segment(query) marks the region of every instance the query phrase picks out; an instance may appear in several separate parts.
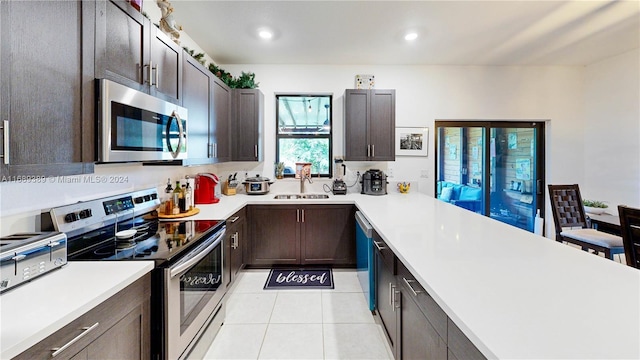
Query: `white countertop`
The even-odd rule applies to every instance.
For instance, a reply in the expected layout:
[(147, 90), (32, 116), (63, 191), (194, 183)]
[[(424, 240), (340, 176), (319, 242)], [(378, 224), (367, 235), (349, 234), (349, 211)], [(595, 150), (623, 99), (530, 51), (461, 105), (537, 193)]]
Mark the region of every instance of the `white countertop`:
[(223, 196), (219, 204), (199, 205), (201, 213), (189, 219), (225, 219), (247, 204), (311, 204), (352, 203), (357, 205), (398, 257), (447, 314), (487, 358), (510, 359), (523, 358), (542, 359), (640, 359), (640, 270), (596, 256), (437, 200), (424, 194), (414, 193), (407, 194), (391, 193), (386, 196), (371, 196), (356, 194), (333, 196), (325, 200), (275, 200), (273, 192), (263, 196), (247, 195)]
[[(218, 204), (199, 205), (200, 213), (187, 219), (225, 219), (248, 204), (355, 204), (419, 282), (482, 353), (489, 358), (510, 359), (523, 358), (540, 359), (640, 359), (640, 271), (479, 215), (416, 192), (404, 195), (393, 192), (384, 197), (353, 194), (332, 196), (328, 199), (298, 200), (275, 200), (276, 191), (264, 195), (247, 195), (223, 196)], [(2, 336), (2, 358), (10, 358), (53, 332), (151, 270), (152, 264), (145, 265), (141, 262), (75, 262), (47, 276), (47, 282), (36, 282), (0, 296)], [(83, 292), (77, 291), (79, 283), (100, 285), (83, 287)], [(11, 309), (30, 309), (26, 315)], [(85, 303), (83, 307), (74, 310), (74, 304)], [(56, 296), (49, 296), (50, 289), (56, 289)]]
[(71, 262), (59, 269), (53, 271), (0, 295), (0, 359), (11, 359), (47, 337), (137, 280), (154, 268), (153, 261), (127, 261), (115, 262), (105, 261), (103, 262)]

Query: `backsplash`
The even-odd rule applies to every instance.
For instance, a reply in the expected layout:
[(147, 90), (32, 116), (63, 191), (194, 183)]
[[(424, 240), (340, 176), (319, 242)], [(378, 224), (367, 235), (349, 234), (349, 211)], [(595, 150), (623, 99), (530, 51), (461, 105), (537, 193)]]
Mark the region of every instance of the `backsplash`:
[(69, 204), (80, 201), (119, 194), (129, 191), (155, 187), (160, 191), (164, 190), (168, 178), (174, 181), (188, 175), (193, 176), (200, 172), (216, 172), (216, 166), (183, 167), (169, 166), (143, 166), (139, 164), (104, 164), (96, 165), (94, 174), (54, 177), (40, 179), (30, 182), (6, 182), (0, 183), (0, 235), (4, 236), (18, 232), (40, 231), (40, 214), (43, 209)]

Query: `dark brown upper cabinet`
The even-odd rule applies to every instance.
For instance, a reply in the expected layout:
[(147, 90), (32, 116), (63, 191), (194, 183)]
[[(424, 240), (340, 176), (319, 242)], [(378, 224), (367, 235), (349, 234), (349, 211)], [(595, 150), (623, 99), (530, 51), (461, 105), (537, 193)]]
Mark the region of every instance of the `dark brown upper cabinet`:
[(227, 162), (232, 160), (231, 112), (232, 110), (232, 90), (221, 80), (217, 77), (212, 75), (213, 80), (211, 89), (213, 102), (213, 126), (210, 132), (210, 137), (211, 151), (216, 162)]
[(95, 66), (96, 78), (105, 78), (176, 104), (181, 104), (182, 49), (138, 11), (125, 1), (106, 0), (96, 2)]
[(345, 160), (354, 161), (395, 161), (395, 90), (371, 90), (351, 89), (345, 91), (345, 117), (344, 121), (345, 127)]
[(264, 149), (263, 115), (264, 111), (264, 96), (260, 90), (256, 89), (233, 89), (232, 116), (232, 161), (263, 161)]
[[(0, 6), (0, 121), (1, 131), (0, 142), (0, 174), (4, 181), (19, 180), (18, 176), (53, 176), (92, 173), (94, 168), (94, 66), (93, 61), (95, 4), (91, 2), (27, 1), (1, 1)], [(37, 21), (33, 20), (37, 13)]]
[(183, 56), (182, 94), (183, 106), (188, 109), (188, 129), (189, 133), (188, 158), (181, 162), (185, 165), (200, 165), (231, 161), (230, 117), (231, 105), (231, 89), (201, 64), (185, 52)]

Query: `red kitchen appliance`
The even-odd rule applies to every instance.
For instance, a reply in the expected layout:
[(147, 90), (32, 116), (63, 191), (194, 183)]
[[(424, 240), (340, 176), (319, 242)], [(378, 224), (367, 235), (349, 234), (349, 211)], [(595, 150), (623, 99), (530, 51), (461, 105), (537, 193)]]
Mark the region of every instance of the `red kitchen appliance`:
[(209, 173), (200, 173), (196, 175), (195, 180), (194, 203), (197, 204), (210, 204), (217, 203), (220, 201), (216, 196), (216, 187), (220, 183), (219, 179), (215, 174)]

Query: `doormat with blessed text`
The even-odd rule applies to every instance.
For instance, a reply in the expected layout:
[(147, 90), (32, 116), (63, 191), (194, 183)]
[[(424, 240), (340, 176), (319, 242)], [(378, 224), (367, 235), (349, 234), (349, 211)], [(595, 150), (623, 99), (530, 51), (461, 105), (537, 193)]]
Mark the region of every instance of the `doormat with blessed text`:
[(265, 284), (264, 289), (333, 289), (334, 287), (333, 278), (331, 269), (272, 269)]

